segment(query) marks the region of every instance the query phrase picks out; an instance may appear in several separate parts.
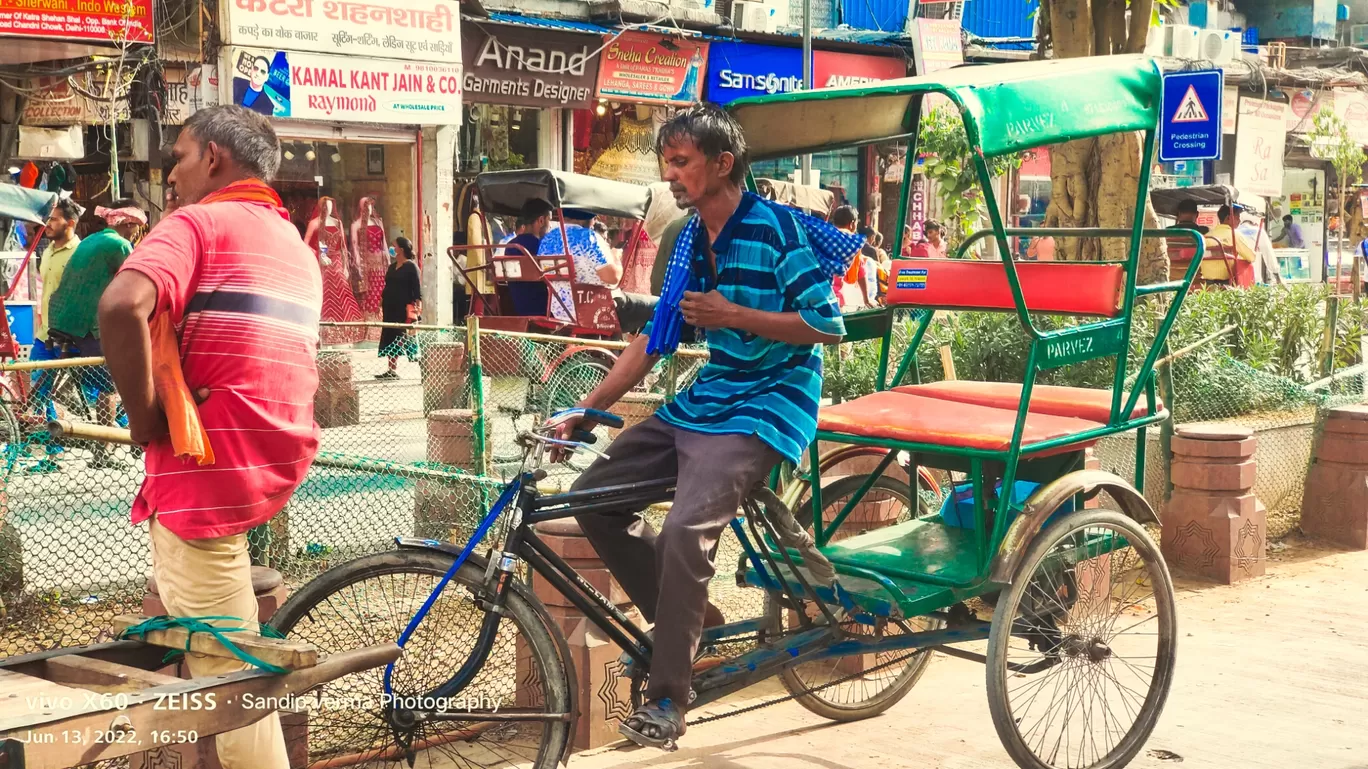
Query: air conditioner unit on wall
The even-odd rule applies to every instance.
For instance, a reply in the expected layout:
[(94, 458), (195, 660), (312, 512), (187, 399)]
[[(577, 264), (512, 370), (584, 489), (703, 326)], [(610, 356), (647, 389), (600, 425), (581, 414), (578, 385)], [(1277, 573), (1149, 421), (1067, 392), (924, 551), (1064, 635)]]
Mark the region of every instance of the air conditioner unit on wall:
[(1165, 25), (1164, 49), (1167, 56), (1183, 59), (1195, 59), (1200, 58), (1199, 35), (1202, 30), (1188, 25)]
[(1350, 46), (1360, 48), (1368, 48), (1368, 24), (1357, 24), (1350, 26), (1350, 35), (1349, 42)]
[(1233, 60), (1239, 51), (1240, 39), (1236, 33), (1228, 30), (1205, 29), (1200, 31), (1198, 38), (1198, 58), (1220, 65), (1228, 64)]
[(771, 6), (757, 0), (735, 0), (732, 5), (732, 26), (737, 29), (747, 31), (763, 33), (773, 33), (777, 31), (777, 23)]

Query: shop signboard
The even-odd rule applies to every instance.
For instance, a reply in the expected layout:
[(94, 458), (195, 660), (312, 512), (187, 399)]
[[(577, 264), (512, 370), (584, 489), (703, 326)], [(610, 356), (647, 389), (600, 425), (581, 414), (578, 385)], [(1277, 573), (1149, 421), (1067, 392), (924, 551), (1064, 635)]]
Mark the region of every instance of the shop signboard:
[(600, 58), (592, 54), (603, 44), (599, 36), (497, 25), (464, 24), (461, 31), (464, 68), (464, 95), (469, 102), (528, 107), (586, 109), (592, 106)]
[(1286, 104), (1242, 97), (1239, 101), (1240, 112), (1237, 129), (1233, 186), (1243, 194), (1272, 198), (1281, 197), (1283, 180), (1283, 154), (1286, 136)]
[(600, 57), (596, 94), (600, 98), (621, 100), (635, 103), (690, 104), (701, 100), (702, 82), (708, 56), (709, 43), (637, 32), (627, 32), (619, 36), (608, 38)]
[[(27, 86), (31, 93), (24, 111), (22, 123), (31, 126), (61, 126), (106, 124), (110, 122), (111, 104), (108, 100), (92, 100), (73, 89), (67, 79), (43, 77), (30, 80)], [(118, 120), (125, 121), (130, 118), (129, 102), (124, 98), (117, 101)]]
[(912, 23), (911, 38), (913, 45), (914, 67), (917, 75), (925, 75), (957, 66), (964, 63), (960, 21), (952, 19), (913, 18)]
[(410, 62), (400, 60), (334, 56), (302, 52), (231, 48), (224, 63), (227, 77), (220, 77), (223, 99), (273, 117), (334, 122), (393, 123), (411, 125), (458, 125), (461, 121), (461, 68), (459, 64)]
[(1226, 87), (1223, 92), (1222, 121), (1222, 135), (1235, 135), (1237, 124), (1239, 92), (1238, 87)]
[(233, 45), (443, 63), (459, 63), (461, 59), (457, 29), (459, 23), (458, 6), (448, 0), (368, 0), (361, 2), (338, 0), (223, 0), (219, 4), (223, 17), (222, 28), (226, 41)]
[[(910, 20), (915, 75), (921, 76), (955, 67), (964, 62), (961, 24), (958, 20), (915, 18)], [(936, 109), (949, 104), (948, 98), (938, 94), (927, 94), (922, 101), (923, 114), (927, 114)]]
[(152, 0), (9, 0), (0, 0), (0, 35), (71, 41), (150, 43), (154, 41)]
[[(803, 91), (802, 49), (734, 42), (714, 42), (710, 50), (707, 83), (707, 99), (713, 103), (726, 104), (741, 98), (770, 94)], [(861, 84), (906, 76), (906, 65), (901, 58), (815, 51), (813, 65), (815, 86), (819, 88)]]
[(816, 88), (827, 88), (866, 85), (883, 81), (907, 77), (907, 61), (902, 57), (880, 56), (824, 51), (819, 51), (814, 54), (813, 81)]

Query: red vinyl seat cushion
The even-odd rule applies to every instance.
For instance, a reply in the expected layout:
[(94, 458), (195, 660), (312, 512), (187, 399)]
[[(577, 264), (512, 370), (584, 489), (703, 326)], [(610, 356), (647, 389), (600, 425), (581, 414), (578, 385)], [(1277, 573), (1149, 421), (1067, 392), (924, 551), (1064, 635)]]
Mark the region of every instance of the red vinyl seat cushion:
[[(1008, 449), (1015, 424), (1016, 413), (1013, 409), (997, 408), (896, 391), (881, 391), (848, 402), (819, 409), (818, 426), (820, 430), (856, 436), (911, 442), (955, 448), (1003, 451)], [(1101, 427), (1103, 422), (1033, 412), (1028, 417), (1023, 435), (1023, 445), (1079, 434)], [(1092, 443), (1087, 441), (1051, 451), (1076, 450)]]
[[(1106, 424), (1109, 420), (1112, 394), (1111, 390), (1042, 385), (1035, 385), (1032, 389), (1030, 412), (1061, 417), (1072, 417)], [(1015, 411), (1020, 403), (1022, 384), (972, 381), (942, 381), (937, 383), (896, 387), (892, 391), (902, 393)], [(1132, 420), (1146, 416), (1147, 408), (1143, 395), (1131, 413)]]
[[(892, 261), (887, 299), (888, 305), (975, 310), (1013, 310), (1015, 306), (1003, 262), (960, 259), (897, 259)], [(1111, 317), (1119, 315), (1126, 276), (1123, 265), (1074, 262), (1014, 262), (1027, 307), (1032, 312)]]

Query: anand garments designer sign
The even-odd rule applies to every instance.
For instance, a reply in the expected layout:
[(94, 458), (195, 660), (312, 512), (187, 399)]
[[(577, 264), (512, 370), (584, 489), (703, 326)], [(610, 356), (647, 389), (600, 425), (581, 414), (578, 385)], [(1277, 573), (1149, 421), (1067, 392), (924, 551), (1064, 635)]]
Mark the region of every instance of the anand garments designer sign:
[(532, 107), (565, 107), (573, 109), (588, 109), (592, 104), (600, 57), (592, 55), (602, 44), (599, 36), (491, 25), (463, 24), (462, 31), (465, 97), (473, 102)]
[(225, 68), (230, 75), (222, 95), (236, 104), (269, 116), (310, 120), (393, 123), (413, 125), (458, 125), (461, 120), (461, 65), (320, 55), (311, 53), (230, 48)]
[(267, 47), (276, 49), (453, 63), (460, 63), (458, 6), (448, 0), (368, 0), (361, 2), (338, 0), (222, 0), (223, 32), (229, 44)]

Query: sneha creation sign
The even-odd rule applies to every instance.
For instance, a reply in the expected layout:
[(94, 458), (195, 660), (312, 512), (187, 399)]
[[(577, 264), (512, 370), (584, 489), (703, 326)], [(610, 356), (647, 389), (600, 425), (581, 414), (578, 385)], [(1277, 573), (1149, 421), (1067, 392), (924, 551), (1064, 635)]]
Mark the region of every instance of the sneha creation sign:
[(313, 120), (394, 123), (410, 125), (458, 125), (461, 121), (461, 65), (333, 56), (299, 52), (231, 48), (225, 66), (231, 74), (231, 91), (222, 95), (231, 102), (271, 117)]
[(600, 56), (597, 94), (600, 98), (624, 100), (639, 103), (690, 104), (701, 99), (702, 75), (706, 67), (709, 43), (627, 31), (614, 39), (610, 38)]
[(592, 105), (600, 58), (591, 55), (601, 44), (598, 36), (491, 25), (463, 24), (462, 31), (465, 97), (473, 102), (532, 107), (563, 107), (585, 109)]
[(224, 15), (222, 27), (226, 41), (233, 45), (256, 46), (276, 49), (453, 63), (462, 61), (456, 32), (460, 21), (449, 0), (368, 0), (364, 3), (339, 0), (222, 0), (219, 5)]

